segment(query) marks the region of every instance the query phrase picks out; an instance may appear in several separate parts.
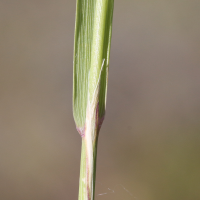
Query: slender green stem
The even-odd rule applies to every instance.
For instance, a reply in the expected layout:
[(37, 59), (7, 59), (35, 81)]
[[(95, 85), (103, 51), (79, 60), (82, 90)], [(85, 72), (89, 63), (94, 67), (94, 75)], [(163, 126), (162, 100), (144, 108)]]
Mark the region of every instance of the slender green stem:
[(77, 129), (82, 138), (81, 168), (80, 172), (79, 189), (79, 200), (94, 200), (94, 199), (96, 168), (97, 144), (99, 131), (104, 118), (105, 112), (106, 102), (107, 84), (109, 61), (110, 48), (112, 28), (112, 20), (114, 0), (77, 0), (76, 15), (75, 37), (74, 50), (73, 97), (73, 113)]
[(82, 143), (81, 156), (80, 174), (79, 183), (79, 200), (83, 200), (87, 198), (84, 197), (87, 195), (86, 178), (87, 175), (86, 170), (87, 161), (86, 158), (86, 148), (84, 139), (82, 139)]
[[(79, 200), (90, 200), (94, 199), (95, 193), (95, 188), (96, 170), (96, 166), (97, 148), (97, 139), (98, 139), (97, 137), (93, 146), (93, 156), (92, 169), (89, 169), (87, 151), (86, 143), (87, 145), (87, 143), (84, 137), (82, 139), (81, 159), (80, 171), (79, 188)], [(89, 173), (91, 173), (91, 171), (89, 172), (88, 170), (92, 170), (92, 184), (90, 189), (90, 184), (91, 180), (89, 180)]]

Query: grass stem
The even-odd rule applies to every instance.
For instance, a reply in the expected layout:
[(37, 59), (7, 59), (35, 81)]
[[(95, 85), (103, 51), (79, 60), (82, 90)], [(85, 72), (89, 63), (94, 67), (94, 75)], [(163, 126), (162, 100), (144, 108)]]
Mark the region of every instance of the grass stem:
[(103, 121), (105, 113), (107, 88), (110, 48), (112, 28), (112, 21), (114, 0), (77, 0), (76, 13), (75, 35), (74, 48), (74, 63), (73, 86), (73, 114), (77, 129), (82, 138), (82, 143), (81, 164), (79, 184), (79, 200), (94, 200), (95, 188), (96, 167), (97, 145), (98, 137), (101, 125)]

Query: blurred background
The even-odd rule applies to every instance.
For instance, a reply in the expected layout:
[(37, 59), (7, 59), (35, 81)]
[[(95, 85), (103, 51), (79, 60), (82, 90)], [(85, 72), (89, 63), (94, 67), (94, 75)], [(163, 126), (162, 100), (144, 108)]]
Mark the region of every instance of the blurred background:
[[(98, 149), (96, 193), (96, 200), (200, 200), (200, 24), (200, 1), (196, 0), (185, 1), (179, 0), (142, 0), (138, 1), (124, 0), (115, 0), (114, 16), (106, 117), (100, 133)], [(73, 62), (73, 49), (75, 14), (75, 0), (47, 0), (20, 0), (16, 1), (0, 0), (0, 200), (73, 200), (78, 199), (79, 170), (81, 147), (81, 139), (75, 128), (72, 113), (72, 84)]]

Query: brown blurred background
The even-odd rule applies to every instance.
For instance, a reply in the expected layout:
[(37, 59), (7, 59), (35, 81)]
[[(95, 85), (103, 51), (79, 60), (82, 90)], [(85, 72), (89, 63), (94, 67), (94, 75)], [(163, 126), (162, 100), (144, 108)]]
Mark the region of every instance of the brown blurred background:
[[(107, 108), (106, 118), (101, 130), (98, 148), (96, 195), (96, 200), (200, 200), (200, 23), (200, 1), (196, 0), (185, 1), (179, 0), (143, 0), (139, 1), (123, 0), (115, 0), (115, 4), (111, 53)], [(20, 0), (16, 1), (0, 0), (0, 200), (73, 200), (78, 199), (78, 188), (81, 139), (75, 128), (72, 113), (73, 40), (75, 16), (75, 0), (41, 0)]]

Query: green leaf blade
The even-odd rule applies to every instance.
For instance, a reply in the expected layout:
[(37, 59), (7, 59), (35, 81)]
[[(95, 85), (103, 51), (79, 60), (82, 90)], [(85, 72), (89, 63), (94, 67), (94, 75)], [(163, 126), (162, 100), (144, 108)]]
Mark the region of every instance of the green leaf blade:
[(75, 35), (74, 48), (74, 64), (73, 87), (73, 113), (76, 125), (79, 130), (84, 128), (86, 120), (86, 114), (88, 105), (92, 100), (95, 93), (96, 87), (99, 90), (98, 95), (98, 105), (99, 117), (100, 119), (104, 117), (106, 104), (107, 83), (109, 60), (112, 25), (113, 6), (114, 1), (112, 0), (77, 0), (76, 15)]
[(76, 13), (75, 33), (74, 48), (74, 63), (73, 86), (73, 113), (74, 117), (77, 127), (84, 127), (86, 113), (88, 89), (88, 75), (90, 67), (91, 53), (92, 41), (93, 31), (92, 29), (93, 25), (94, 11), (95, 1), (91, 0), (77, 0)]

